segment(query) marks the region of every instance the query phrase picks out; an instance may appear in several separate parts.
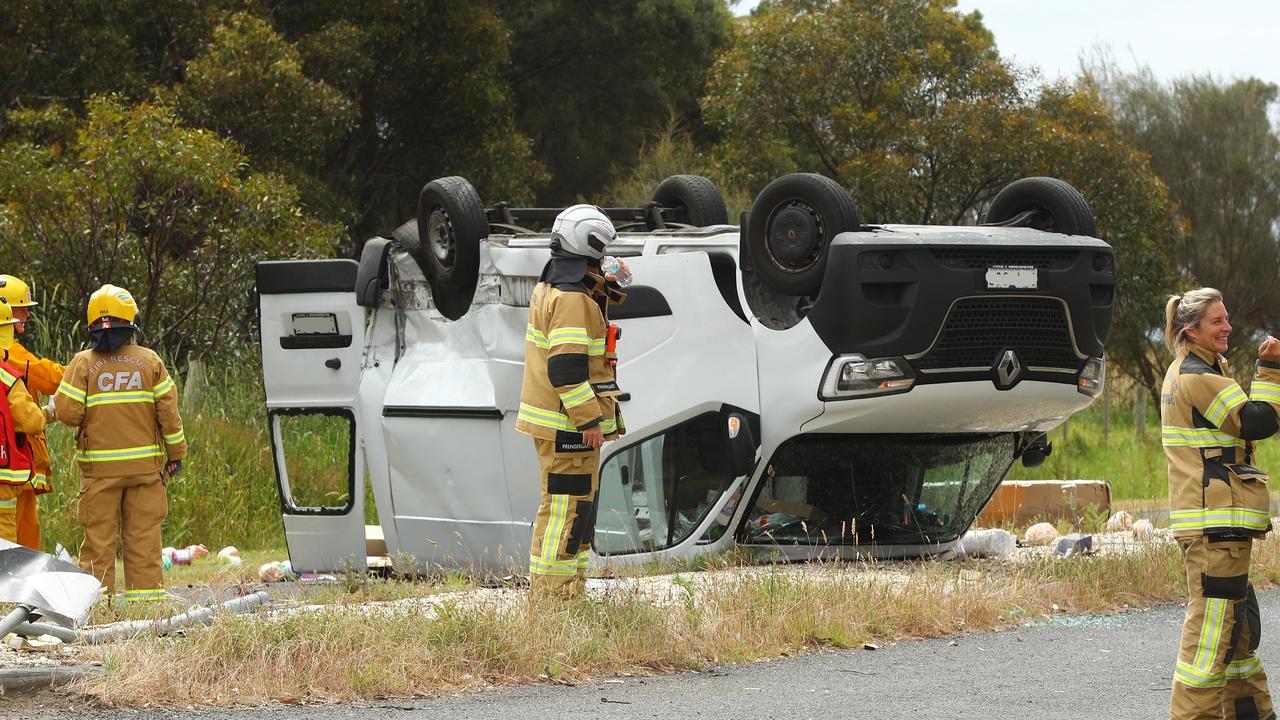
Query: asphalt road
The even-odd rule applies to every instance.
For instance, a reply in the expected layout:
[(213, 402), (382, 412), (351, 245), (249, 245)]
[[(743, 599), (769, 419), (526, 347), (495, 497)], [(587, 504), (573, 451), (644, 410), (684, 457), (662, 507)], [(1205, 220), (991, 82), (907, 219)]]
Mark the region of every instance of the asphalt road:
[[(1172, 663), (1182, 616), (1181, 606), (1166, 605), (1153, 610), (1108, 616), (1071, 617), (999, 632), (982, 632), (950, 639), (902, 642), (873, 650), (828, 652), (736, 667), (647, 678), (609, 678), (573, 686), (538, 686), (502, 689), (435, 698), (307, 707), (286, 707), (213, 712), (171, 711), (83, 711), (48, 693), (30, 697), (0, 699), (0, 717), (146, 720), (174, 716), (214, 719), (298, 720), (304, 718), (356, 718), (377, 720), (553, 718), (557, 720), (659, 718), (787, 719), (926, 718), (937, 720), (968, 718), (1017, 718), (1077, 720), (1088, 716), (1139, 720), (1167, 718)], [(1260, 652), (1265, 665), (1275, 667), (1280, 650), (1280, 589), (1261, 594), (1264, 629)]]

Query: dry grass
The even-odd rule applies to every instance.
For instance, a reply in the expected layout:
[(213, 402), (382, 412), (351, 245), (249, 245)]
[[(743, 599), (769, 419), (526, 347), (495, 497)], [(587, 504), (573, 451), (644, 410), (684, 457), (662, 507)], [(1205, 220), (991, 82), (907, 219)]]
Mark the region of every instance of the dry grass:
[[(829, 563), (816, 566), (727, 567), (660, 578), (627, 577), (585, 599), (564, 603), (534, 603), (523, 590), (472, 591), (370, 606), (331, 605), (317, 611), (221, 619), (210, 628), (173, 639), (143, 638), (104, 650), (105, 675), (78, 685), (78, 690), (109, 705), (134, 705), (143, 697), (150, 703), (215, 705), (347, 700), (362, 697), (412, 695), (513, 682), (576, 681), (590, 676), (658, 672), (764, 659), (825, 647), (845, 648), (905, 638), (939, 636), (1051, 617), (1058, 612), (1104, 612), (1178, 599), (1184, 593), (1182, 564), (1176, 545), (1148, 544), (1128, 554), (1006, 562)], [(1280, 578), (1280, 541), (1259, 542), (1257, 578), (1267, 582)]]

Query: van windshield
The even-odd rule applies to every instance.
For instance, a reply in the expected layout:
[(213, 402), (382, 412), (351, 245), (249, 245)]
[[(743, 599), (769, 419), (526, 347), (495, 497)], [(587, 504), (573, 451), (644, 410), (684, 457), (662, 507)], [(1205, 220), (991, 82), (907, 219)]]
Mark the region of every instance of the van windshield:
[(745, 544), (876, 545), (926, 544), (951, 541), (966, 530), (1013, 462), (1014, 435), (1006, 434), (976, 436), (810, 435), (795, 437), (779, 447), (765, 469), (764, 478), (747, 513), (740, 536)]

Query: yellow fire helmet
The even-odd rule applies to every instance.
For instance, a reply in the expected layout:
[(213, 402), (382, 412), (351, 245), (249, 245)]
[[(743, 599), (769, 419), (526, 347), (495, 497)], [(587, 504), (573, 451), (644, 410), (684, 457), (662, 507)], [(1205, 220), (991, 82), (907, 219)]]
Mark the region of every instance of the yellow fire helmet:
[(3, 297), (0, 297), (0, 349), (7, 350), (11, 348), (14, 342), (14, 328), (19, 321), (13, 317), (13, 311), (11, 306), (5, 301)]
[(0, 298), (7, 302), (13, 308), (37, 306), (37, 302), (33, 301), (29, 286), (20, 279), (12, 275), (0, 274)]
[(90, 329), (101, 327), (108, 328), (115, 324), (112, 320), (120, 321), (120, 325), (137, 329), (133, 322), (137, 315), (137, 305), (129, 290), (110, 284), (105, 284), (91, 295), (87, 307), (87, 322)]

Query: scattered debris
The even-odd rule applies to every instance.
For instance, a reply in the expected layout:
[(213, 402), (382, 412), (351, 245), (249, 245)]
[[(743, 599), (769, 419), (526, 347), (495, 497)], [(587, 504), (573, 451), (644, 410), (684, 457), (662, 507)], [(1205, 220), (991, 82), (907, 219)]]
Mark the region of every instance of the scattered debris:
[(263, 564), (259, 569), (259, 577), (262, 582), (278, 582), (287, 579), (293, 579), (294, 575), (290, 561), (274, 561)]
[(1132, 529), (1134, 520), (1131, 514), (1123, 510), (1120, 510), (1113, 514), (1107, 521), (1105, 527), (1108, 532), (1114, 532)]
[(868, 650), (876, 650), (880, 649), (879, 645), (872, 643), (864, 643), (863, 649)]
[(1154, 537), (1154, 527), (1150, 519), (1142, 518), (1133, 523), (1132, 528), (1133, 537), (1137, 540), (1145, 542), (1150, 542)]
[(1001, 557), (1006, 556), (1014, 552), (1016, 548), (1016, 539), (1013, 534), (1005, 530), (997, 529), (969, 530), (958, 543), (957, 554), (968, 557)]
[(1059, 536), (1059, 532), (1053, 524), (1046, 522), (1042, 522), (1031, 526), (1026, 532), (1024, 536), (1024, 543), (1031, 546), (1047, 546), (1054, 542)]
[(190, 565), (194, 560), (198, 560), (209, 556), (210, 552), (203, 544), (199, 545), (190, 545), (185, 548), (177, 549), (170, 547), (163, 548), (161, 552), (162, 557), (167, 557), (170, 561), (171, 565)]
[(217, 558), (220, 564), (235, 566), (241, 565), (241, 553), (235, 546), (227, 546), (218, 551)]
[(1093, 536), (1088, 534), (1073, 533), (1059, 538), (1055, 551), (1057, 555), (1066, 556), (1091, 553), (1093, 549)]

